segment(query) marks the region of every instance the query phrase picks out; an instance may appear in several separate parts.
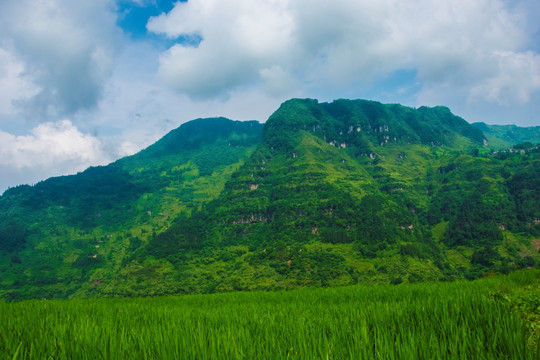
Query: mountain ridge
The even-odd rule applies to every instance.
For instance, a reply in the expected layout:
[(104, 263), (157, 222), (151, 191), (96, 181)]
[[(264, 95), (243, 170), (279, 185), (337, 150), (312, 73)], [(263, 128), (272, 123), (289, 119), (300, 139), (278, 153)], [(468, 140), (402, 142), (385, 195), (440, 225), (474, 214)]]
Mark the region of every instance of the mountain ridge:
[(438, 280), (479, 277), (488, 271), (503, 271), (539, 263), (534, 237), (540, 233), (536, 219), (540, 217), (535, 191), (540, 178), (538, 152), (534, 147), (501, 160), (491, 153), (482, 132), (443, 107), (413, 109), (397, 104), (385, 104), (363, 100), (339, 100), (324, 104), (312, 99), (293, 99), (282, 104), (264, 125), (255, 121), (241, 122), (221, 118), (199, 119), (183, 124), (140, 153), (119, 160), (106, 167), (92, 168), (76, 176), (48, 180), (35, 186), (10, 189), (0, 199), (0, 273), (4, 274), (0, 289), (3, 298), (121, 296), (341, 285), (356, 283)]
[(536, 144), (540, 143), (540, 126), (521, 127), (514, 125), (491, 125), (481, 122), (471, 124), (483, 132), (494, 149), (499, 150), (512, 147), (511, 146), (523, 143), (529, 143)]

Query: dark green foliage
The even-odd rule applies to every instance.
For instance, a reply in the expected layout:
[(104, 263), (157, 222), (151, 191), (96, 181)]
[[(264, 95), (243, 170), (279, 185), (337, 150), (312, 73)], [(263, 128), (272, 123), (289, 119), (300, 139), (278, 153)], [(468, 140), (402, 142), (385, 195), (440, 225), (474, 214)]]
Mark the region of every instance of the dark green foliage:
[(472, 256), (471, 260), (471, 264), (476, 265), (480, 265), (480, 266), (488, 268), (493, 266), (495, 261), (500, 260), (500, 255), (494, 250), (492, 246), (486, 245), (486, 246), (476, 249)]
[(392, 205), (382, 196), (368, 195), (361, 199), (358, 215), (358, 232), (359, 236), (358, 241), (363, 244), (371, 246), (381, 244), (387, 242), (393, 242), (399, 239), (398, 231), (397, 227), (399, 223), (407, 221), (401, 217), (389, 208)]
[(502, 240), (502, 233), (497, 224), (496, 215), (492, 209), (485, 203), (480, 191), (471, 193), (468, 197), (462, 199), (462, 203), (456, 214), (450, 222), (449, 229), (445, 236), (444, 241), (448, 246), (463, 245), (475, 245), (494, 244)]
[(313, 277), (316, 281), (320, 281), (320, 285), (325, 286), (329, 286), (329, 280), (336, 278), (343, 274), (346, 270), (347, 272), (345, 259), (341, 256), (325, 251), (321, 251), (312, 254), (310, 259), (309, 259), (308, 263), (313, 269)]
[(413, 273), (409, 275), (408, 279), (409, 283), (423, 282), (424, 280), (423, 276), (421, 274)]
[(530, 231), (537, 235), (540, 234), (540, 210), (539, 206), (540, 202), (540, 161), (535, 161), (522, 168), (513, 176), (507, 182), (508, 188), (515, 202), (517, 212), (516, 216), (521, 226), (521, 230), (526, 231)]
[[(38, 214), (47, 214), (51, 208), (55, 209), (58, 215), (54, 220), (75, 227), (86, 229), (100, 225), (108, 225), (129, 220), (133, 214), (127, 205), (133, 202), (149, 188), (145, 185), (134, 183), (133, 178), (127, 171), (122, 170), (119, 166), (113, 164), (106, 167), (92, 167), (77, 175), (52, 178), (37, 184), (33, 187), (23, 187), (9, 190), (0, 202), (0, 209), (4, 208), (7, 214), (18, 219), (18, 225), (14, 233), (17, 239), (24, 238), (23, 234), (28, 232), (28, 225), (35, 221), (43, 220)], [(13, 228), (8, 219), (0, 219), (0, 230)], [(23, 224), (22, 219), (28, 219)]]
[[(182, 253), (187, 250), (199, 250), (203, 248), (203, 226), (204, 222), (199, 212), (195, 216), (188, 218), (183, 214), (178, 217), (175, 223), (169, 230), (158, 235), (152, 238), (145, 250), (146, 254), (159, 258), (177, 259), (177, 255)], [(138, 254), (137, 256), (142, 256)]]
[[(477, 144), (482, 144), (485, 138), (481, 130), (473, 127), (463, 119), (452, 114), (449, 108), (442, 106), (438, 106), (433, 108), (425, 107), (418, 108), (418, 111), (429, 119), (429, 128), (432, 133), (439, 133), (441, 138), (445, 138), (454, 132), (470, 139)], [(436, 136), (431, 135), (431, 139), (437, 139)], [(429, 135), (425, 138), (429, 141)]]
[(231, 147), (243, 146), (248, 147), (258, 144), (262, 127), (257, 121), (234, 121), (224, 118), (207, 118), (190, 121), (170, 132), (156, 143), (141, 152), (139, 156), (148, 157), (154, 156), (161, 157), (165, 154), (181, 154), (188, 150), (193, 150), (203, 148), (216, 142), (216, 139), (227, 139)]
[(91, 267), (98, 264), (102, 261), (101, 257), (95, 257), (94, 259), (93, 255), (89, 254), (85, 254), (80, 256), (74, 261), (72, 265), (75, 267), (84, 269), (86, 271)]
[(133, 181), (133, 177), (126, 171), (122, 169), (114, 164), (107, 167), (92, 167), (76, 176), (68, 176), (51, 179), (38, 184), (33, 189), (49, 200), (41, 202), (41, 206), (63, 206), (65, 217), (69, 224), (76, 227), (85, 228), (95, 227), (99, 224), (126, 221), (133, 215), (124, 205), (131, 203), (148, 190), (147, 186)]
[(517, 262), (517, 267), (521, 269), (526, 268), (531, 268), (536, 266), (538, 262), (536, 259), (531, 256), (527, 256), (523, 258), (520, 258)]
[(17, 221), (12, 219), (8, 219), (5, 223), (0, 223), (0, 251), (5, 251), (10, 252), (22, 249), (25, 245), (29, 232), (22, 224)]

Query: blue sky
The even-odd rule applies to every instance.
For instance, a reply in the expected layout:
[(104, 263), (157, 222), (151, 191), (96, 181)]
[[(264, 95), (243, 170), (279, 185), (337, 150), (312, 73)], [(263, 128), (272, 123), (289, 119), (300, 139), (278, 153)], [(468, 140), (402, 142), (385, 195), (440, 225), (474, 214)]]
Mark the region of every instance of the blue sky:
[(254, 119), (264, 122), (280, 103), (292, 97), (308, 97), (326, 101), (342, 98), (363, 98), (412, 106), (444, 105), (470, 122), (482, 121), (493, 124), (540, 125), (540, 3), (536, 0), (419, 0), (412, 2), (397, 0), (233, 0), (229, 1), (209, 0), (169, 1), (163, 0), (3, 0), (0, 5), (0, 190), (23, 183), (33, 183), (51, 176), (74, 173), (92, 165), (105, 164), (147, 146), (181, 123), (198, 117), (223, 116), (240, 120)]
[(161, 0), (142, 2), (138, 3), (127, 0), (118, 2), (116, 11), (117, 15), (117, 25), (133, 38), (145, 40), (149, 36), (146, 25), (150, 17), (158, 16), (163, 13), (167, 13), (173, 9), (175, 1)]

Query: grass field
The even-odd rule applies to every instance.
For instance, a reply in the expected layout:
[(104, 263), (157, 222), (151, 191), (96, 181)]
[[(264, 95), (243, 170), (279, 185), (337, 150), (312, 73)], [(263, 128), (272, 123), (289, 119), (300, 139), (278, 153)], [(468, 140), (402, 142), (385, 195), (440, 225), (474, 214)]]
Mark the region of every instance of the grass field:
[(36, 300), (12, 303), (0, 302), (0, 359), (323, 359), (538, 359), (540, 355), (538, 342), (540, 301), (540, 271), (533, 269), (470, 282), (408, 284), (312, 289), (276, 292), (252, 292), (148, 298), (108, 298), (84, 300)]

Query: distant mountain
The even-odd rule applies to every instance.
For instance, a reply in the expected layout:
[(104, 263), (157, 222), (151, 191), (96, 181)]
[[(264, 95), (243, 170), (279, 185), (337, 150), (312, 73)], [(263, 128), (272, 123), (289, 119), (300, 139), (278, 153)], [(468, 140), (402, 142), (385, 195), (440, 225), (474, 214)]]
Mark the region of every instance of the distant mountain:
[(93, 168), (72, 177), (52, 178), (33, 187), (24, 186), (10, 189), (0, 199), (0, 295), (6, 298), (115, 296), (148, 295), (340, 285), (358, 283), (446, 280), (478, 277), (489, 271), (505, 271), (539, 264), (540, 206), (540, 158), (538, 146), (522, 146), (519, 152), (493, 153), (483, 130), (452, 114), (447, 107), (414, 108), (362, 100), (338, 100), (327, 104), (305, 98), (286, 101), (264, 124), (217, 119), (201, 119), (186, 123), (143, 151), (105, 167)]
[(519, 127), (515, 125), (489, 125), (482, 122), (471, 124), (481, 130), (489, 141), (490, 146), (496, 149), (501, 149), (508, 148), (514, 145), (523, 143), (540, 144), (540, 126), (530, 127)]

